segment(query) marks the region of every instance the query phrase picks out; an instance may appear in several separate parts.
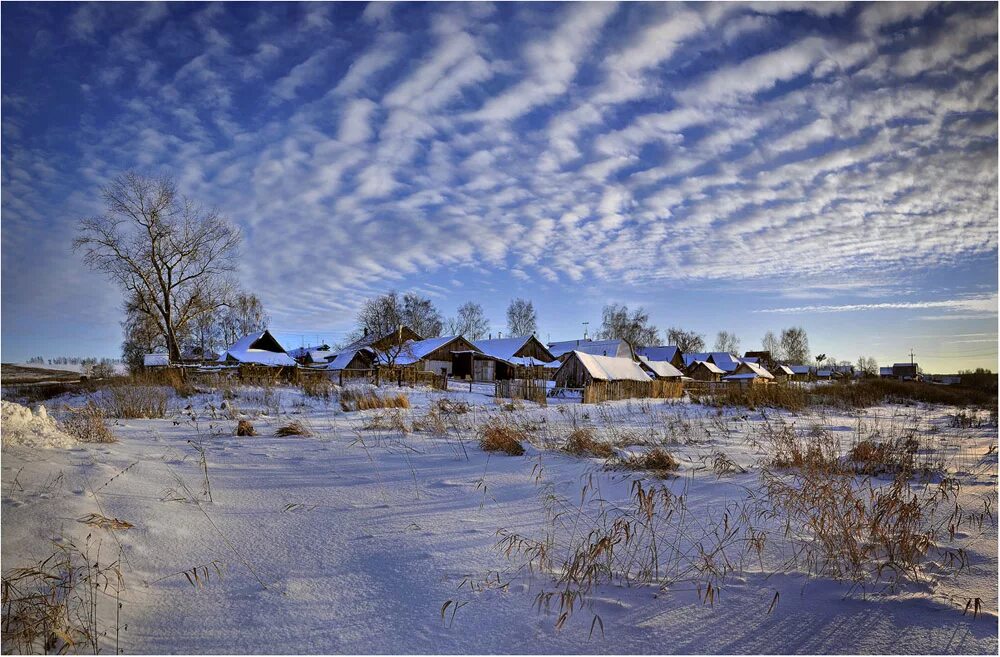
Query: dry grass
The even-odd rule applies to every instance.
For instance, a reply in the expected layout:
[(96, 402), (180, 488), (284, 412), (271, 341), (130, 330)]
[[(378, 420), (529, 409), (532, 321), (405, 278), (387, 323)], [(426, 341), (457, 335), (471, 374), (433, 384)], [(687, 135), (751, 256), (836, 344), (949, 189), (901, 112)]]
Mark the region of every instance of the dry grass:
[(113, 386), (105, 390), (101, 398), (101, 405), (105, 414), (109, 417), (127, 419), (163, 418), (166, 412), (170, 395), (170, 388), (139, 385)]
[(620, 465), (628, 469), (635, 470), (647, 471), (660, 476), (663, 476), (679, 469), (680, 464), (671, 454), (662, 448), (656, 447), (645, 453), (638, 455), (632, 455), (621, 460)]
[(88, 401), (84, 407), (71, 410), (69, 415), (62, 423), (62, 429), (66, 432), (82, 442), (95, 443), (111, 443), (116, 442), (116, 438), (106, 423), (106, 417), (103, 409), (92, 401)]
[(122, 531), (135, 527), (132, 523), (116, 518), (109, 518), (100, 514), (92, 513), (78, 519), (79, 522), (103, 529)]
[(698, 398), (701, 402), (716, 406), (739, 406), (751, 409), (768, 408), (776, 408), (794, 411), (804, 409), (810, 402), (808, 393), (803, 389), (792, 386), (763, 384), (743, 386), (736, 384), (727, 384), (722, 388), (721, 392), (713, 396)]
[(945, 386), (913, 381), (901, 381), (882, 379), (869, 379), (845, 385), (831, 385), (818, 388), (813, 392), (813, 402), (851, 408), (860, 408), (874, 406), (889, 402), (918, 402), (966, 407), (996, 408), (997, 402), (996, 395), (982, 390), (956, 386)]
[(294, 421), (280, 427), (275, 431), (275, 435), (280, 437), (295, 436), (312, 436), (311, 432), (299, 422)]
[[(2, 614), (3, 622), (2, 649), (4, 654), (67, 653), (99, 652), (101, 636), (114, 637), (114, 652), (119, 652), (118, 640), (120, 625), (121, 593), (125, 588), (118, 561), (102, 563), (100, 543), (95, 544), (88, 535), (84, 549), (80, 549), (70, 540), (58, 547), (58, 551), (34, 566), (9, 570), (2, 576)], [(99, 619), (103, 607), (108, 603), (116, 604), (114, 627), (102, 626)]]
[(239, 420), (237, 425), (236, 432), (236, 436), (256, 436), (257, 434), (253, 424), (248, 420)]
[(507, 418), (498, 416), (490, 419), (479, 429), (480, 446), (484, 451), (493, 452), (498, 451), (513, 456), (523, 455), (525, 451), (522, 442), (530, 438), (526, 431), (515, 422)]
[(340, 401), (341, 407), (345, 412), (387, 408), (398, 408), (405, 409), (410, 408), (409, 398), (405, 393), (388, 394), (390, 393), (380, 394), (374, 389), (362, 388), (346, 388), (340, 392)]
[(610, 444), (596, 440), (594, 431), (590, 428), (583, 427), (572, 430), (568, 438), (564, 450), (578, 456), (593, 456), (601, 458), (610, 458), (616, 453)]
[(306, 396), (321, 399), (328, 400), (332, 398), (336, 388), (330, 379), (325, 376), (321, 377), (313, 376), (304, 376), (301, 380), (301, 389)]
[(471, 409), (470, 405), (464, 401), (456, 401), (445, 397), (436, 401), (433, 406), (436, 410), (443, 414), (461, 415), (469, 413)]

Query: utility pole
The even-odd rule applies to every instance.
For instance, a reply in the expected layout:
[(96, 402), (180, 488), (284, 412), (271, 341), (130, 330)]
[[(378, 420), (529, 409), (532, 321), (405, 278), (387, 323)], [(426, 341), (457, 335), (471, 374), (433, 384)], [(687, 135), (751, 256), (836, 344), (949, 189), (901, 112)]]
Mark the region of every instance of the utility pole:
[(914, 365), (914, 353), (912, 347), (910, 351), (911, 362), (911, 366)]
[(587, 330), (589, 323), (589, 321), (583, 321), (582, 324), (584, 328), (584, 332), (583, 337), (585, 341), (588, 337)]

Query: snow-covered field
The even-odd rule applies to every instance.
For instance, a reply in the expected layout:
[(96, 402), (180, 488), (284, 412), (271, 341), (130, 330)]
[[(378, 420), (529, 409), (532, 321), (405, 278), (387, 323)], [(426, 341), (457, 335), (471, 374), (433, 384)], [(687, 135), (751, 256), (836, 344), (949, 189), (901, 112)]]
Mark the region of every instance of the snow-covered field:
[[(212, 392), (172, 400), (165, 419), (111, 420), (117, 443), (66, 445), (49, 421), (5, 406), (2, 459), (2, 553), (4, 573), (45, 560), (60, 545), (90, 546), (92, 559), (119, 563), (124, 585), (118, 622), (112, 593), (99, 595), (100, 642), (107, 653), (118, 647), (132, 653), (997, 653), (997, 426), (956, 427), (952, 407), (886, 406), (854, 412), (816, 409), (798, 415), (650, 400), (584, 405), (573, 403), (497, 405), (490, 388), (453, 384), (452, 391), (406, 390), (412, 408), (344, 412), (337, 400), (306, 397), (298, 387), (237, 389), (233, 400)], [(936, 534), (920, 570), (891, 587), (870, 578), (863, 586), (819, 573), (800, 550), (811, 543), (807, 527), (780, 527), (781, 519), (758, 513), (769, 437), (785, 429), (850, 445), (860, 437), (917, 434), (923, 459), (943, 463), (945, 472), (913, 487), (923, 499), (946, 484), (953, 493), (940, 510), (964, 509), (952, 541), (947, 532)], [(595, 552), (592, 588), (559, 585), (564, 560), (576, 547), (604, 536), (617, 520), (635, 519), (635, 480), (647, 491), (665, 487), (672, 511), (638, 526), (646, 534)], [(587, 426), (622, 457), (662, 446), (681, 462), (675, 474), (664, 479), (561, 450), (571, 430)], [(498, 416), (530, 437), (521, 456), (483, 452), (476, 437), (480, 426)], [(573, 612), (557, 630), (560, 591), (581, 591)], [(78, 521), (92, 513), (129, 522), (129, 529), (104, 529)], [(57, 419), (86, 401), (78, 397), (51, 400), (47, 413)], [(312, 435), (277, 437), (274, 431), (295, 420)], [(259, 435), (237, 438), (234, 418), (249, 418)], [(547, 546), (550, 564), (523, 549), (503, 550)], [(982, 611), (963, 615), (967, 602), (979, 598)], [(747, 537), (768, 536), (759, 552)], [(535, 596), (554, 592), (547, 610)], [(656, 564), (662, 571), (642, 573), (643, 563)]]

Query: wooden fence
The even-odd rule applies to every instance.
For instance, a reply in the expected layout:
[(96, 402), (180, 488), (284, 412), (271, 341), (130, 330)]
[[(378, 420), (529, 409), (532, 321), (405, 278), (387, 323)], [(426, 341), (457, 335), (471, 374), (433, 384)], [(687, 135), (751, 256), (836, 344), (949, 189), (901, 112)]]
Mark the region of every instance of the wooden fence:
[(535, 402), (542, 405), (547, 405), (547, 388), (545, 380), (531, 379), (509, 379), (495, 381), (495, 397), (509, 399), (521, 399)]
[(637, 398), (654, 398), (661, 399), (678, 398), (683, 395), (684, 383), (664, 380), (652, 380), (647, 382), (635, 381), (593, 381), (584, 387), (582, 402), (586, 404)]

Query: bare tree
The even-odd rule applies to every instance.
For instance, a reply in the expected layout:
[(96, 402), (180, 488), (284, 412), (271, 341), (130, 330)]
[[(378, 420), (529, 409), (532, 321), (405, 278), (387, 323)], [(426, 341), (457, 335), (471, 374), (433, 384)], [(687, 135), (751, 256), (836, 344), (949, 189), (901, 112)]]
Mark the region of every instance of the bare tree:
[(705, 348), (705, 344), (703, 336), (693, 331), (688, 331), (678, 328), (672, 327), (667, 330), (667, 340), (670, 345), (677, 346), (682, 352), (687, 353), (703, 352)]
[(152, 316), (138, 308), (141, 302), (133, 295), (123, 301), (123, 310), (126, 318), (121, 323), (123, 331), (122, 359), (131, 372), (138, 372), (144, 367), (144, 355), (166, 347), (166, 343), (159, 325)]
[(450, 318), (447, 323), (447, 329), (449, 334), (462, 336), (471, 341), (484, 339), (489, 331), (489, 322), (480, 304), (470, 301), (458, 307), (457, 317)]
[(805, 329), (800, 327), (793, 327), (783, 330), (780, 339), (782, 355), (786, 361), (792, 364), (804, 364), (810, 362), (810, 353), (808, 339)]
[(238, 229), (214, 210), (205, 210), (179, 195), (172, 180), (168, 178), (146, 178), (132, 171), (117, 177), (101, 191), (107, 209), (104, 215), (81, 220), (78, 237), (74, 241), (74, 250), (82, 251), (84, 261), (89, 267), (105, 273), (122, 288), (127, 297), (136, 297), (135, 310), (153, 317), (166, 339), (166, 345), (171, 359), (180, 359), (179, 331), (207, 308), (206, 297), (214, 279), (232, 271), (241, 235)]
[(877, 361), (872, 357), (859, 357), (856, 367), (858, 372), (860, 372), (862, 376), (869, 377), (879, 376), (879, 367)]
[(639, 347), (658, 344), (659, 340), (659, 330), (650, 323), (648, 313), (641, 307), (630, 313), (626, 305), (611, 304), (604, 306), (602, 313), (602, 325), (597, 337), (608, 340), (624, 339), (634, 346)]
[(762, 339), (761, 345), (763, 350), (769, 352), (773, 361), (776, 362), (781, 362), (784, 358), (780, 340), (778, 338), (773, 331), (767, 331)]
[(537, 318), (535, 310), (531, 301), (520, 298), (515, 298), (509, 304), (506, 315), (507, 319), (507, 329), (509, 337), (516, 337), (532, 335), (537, 331)]
[(740, 348), (740, 340), (735, 334), (724, 330), (718, 332), (715, 344), (715, 351), (722, 352), (728, 352), (737, 356)]
[(440, 314), (430, 299), (413, 292), (408, 292), (403, 296), (402, 322), (424, 338), (440, 337), (443, 327), (443, 322)]
[(232, 292), (224, 302), (225, 308), (219, 319), (223, 343), (228, 346), (243, 337), (251, 333), (262, 331), (269, 325), (270, 319), (258, 297), (252, 293), (240, 292)]

